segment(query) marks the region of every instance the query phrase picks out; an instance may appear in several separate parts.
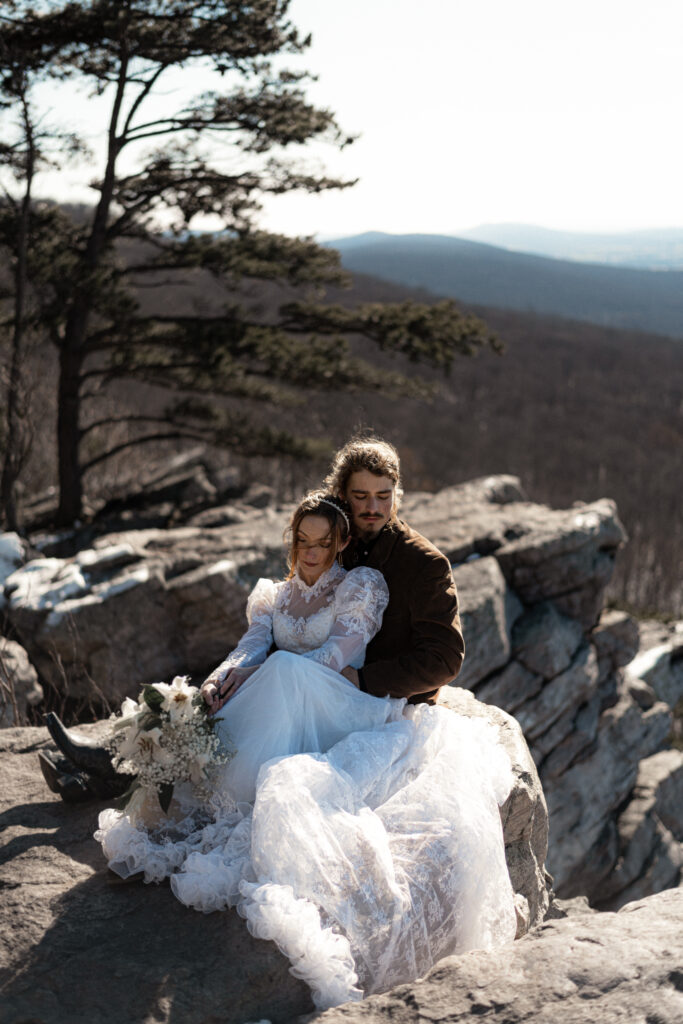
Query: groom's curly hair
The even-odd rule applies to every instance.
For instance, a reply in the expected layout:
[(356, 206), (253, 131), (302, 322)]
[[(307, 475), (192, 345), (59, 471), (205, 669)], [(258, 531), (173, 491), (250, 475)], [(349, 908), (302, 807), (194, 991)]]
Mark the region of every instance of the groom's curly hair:
[(387, 441), (377, 437), (355, 437), (350, 440), (335, 454), (329, 473), (324, 481), (323, 486), (327, 491), (345, 497), (350, 476), (357, 471), (366, 470), (375, 475), (388, 477), (395, 485), (395, 510), (399, 506), (403, 493), (401, 484), (399, 455), (395, 447)]

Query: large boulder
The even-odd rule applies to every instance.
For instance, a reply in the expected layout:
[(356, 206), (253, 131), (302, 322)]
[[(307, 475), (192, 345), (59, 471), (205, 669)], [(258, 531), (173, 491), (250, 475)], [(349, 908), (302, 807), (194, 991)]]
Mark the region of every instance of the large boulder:
[(508, 542), (495, 553), (511, 586), (526, 605), (551, 598), (560, 612), (577, 620), (587, 629), (596, 624), (603, 606), (605, 588), (611, 577), (616, 553), (626, 538), (612, 501), (606, 499), (565, 511), (546, 509), (541, 522)]
[[(65, 805), (45, 787), (35, 755), (49, 743), (45, 729), (29, 728), (0, 732), (0, 769), (4, 782), (0, 798), (0, 819), (5, 835), (0, 880), (3, 898), (0, 922), (0, 946), (5, 969), (2, 1024), (57, 1024), (96, 1019), (101, 1024), (129, 1021), (221, 1021), (229, 1024), (265, 1018), (277, 1024), (313, 1010), (307, 986), (290, 975), (288, 963), (273, 944), (252, 939), (242, 919), (233, 910), (204, 916), (179, 904), (167, 885), (124, 884), (107, 870), (99, 847), (92, 838), (100, 805)], [(517, 896), (518, 936), (541, 922), (549, 906), (549, 888), (543, 865), (547, 843), (547, 813), (538, 777), (518, 724), (504, 712), (481, 705), (468, 691), (452, 689), (445, 694), (444, 703), (456, 713), (483, 716), (498, 726), (502, 742), (513, 761), (514, 788), (501, 811), (509, 870)], [(86, 734), (100, 737), (107, 723), (85, 727)]]

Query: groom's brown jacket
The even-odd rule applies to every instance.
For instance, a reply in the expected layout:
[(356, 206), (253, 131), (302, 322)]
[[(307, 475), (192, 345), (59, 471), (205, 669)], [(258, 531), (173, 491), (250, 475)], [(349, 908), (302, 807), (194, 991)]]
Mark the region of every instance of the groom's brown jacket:
[(434, 545), (402, 521), (397, 520), (386, 525), (375, 542), (366, 549), (358, 538), (344, 551), (344, 566), (349, 569), (361, 564), (380, 570), (386, 581), (390, 596), (380, 630), (367, 647), (365, 663), (360, 675), (362, 689), (376, 696), (407, 697), (411, 703), (436, 703), (440, 687), (452, 681), (458, 674), (464, 658), (464, 643), (458, 611), (457, 593), (449, 561)]

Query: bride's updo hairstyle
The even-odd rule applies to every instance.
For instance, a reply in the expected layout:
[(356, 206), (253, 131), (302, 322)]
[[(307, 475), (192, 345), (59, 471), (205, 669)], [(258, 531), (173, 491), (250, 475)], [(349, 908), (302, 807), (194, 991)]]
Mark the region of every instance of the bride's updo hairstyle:
[(290, 523), (285, 532), (285, 542), (289, 547), (287, 563), (289, 570), (287, 578), (291, 578), (296, 572), (298, 560), (297, 538), (302, 520), (309, 515), (318, 516), (327, 520), (330, 528), (329, 533), (331, 541), (329, 560), (324, 568), (330, 568), (336, 556), (350, 536), (351, 512), (347, 502), (335, 494), (323, 489), (310, 492), (306, 494), (293, 513)]
[(376, 437), (360, 438), (356, 437), (350, 440), (337, 452), (323, 486), (333, 494), (346, 495), (350, 477), (355, 472), (365, 470), (375, 475), (389, 478), (394, 484), (394, 504), (391, 515), (396, 515), (403, 493), (400, 474), (400, 462), (397, 450), (388, 442)]

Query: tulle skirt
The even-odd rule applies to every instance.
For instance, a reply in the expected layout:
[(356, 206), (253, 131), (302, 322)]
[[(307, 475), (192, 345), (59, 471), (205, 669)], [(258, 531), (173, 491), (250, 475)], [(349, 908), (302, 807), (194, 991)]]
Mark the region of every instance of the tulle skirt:
[(101, 813), (97, 835), (111, 867), (123, 876), (144, 870), (147, 882), (170, 876), (173, 892), (185, 905), (206, 912), (236, 906), (254, 936), (273, 940), (290, 960), (292, 973), (309, 983), (316, 1006), (322, 1009), (414, 980), (446, 954), (499, 945), (514, 939), (516, 924), (512, 890), (507, 871), (499, 809), (512, 785), (511, 765), (492, 725), (439, 708), (364, 694), (336, 672), (298, 655), (277, 651), (220, 712), (219, 734), (238, 751), (223, 772), (209, 807), (197, 808), (188, 793), (179, 792), (177, 820), (150, 832), (111, 808)]

